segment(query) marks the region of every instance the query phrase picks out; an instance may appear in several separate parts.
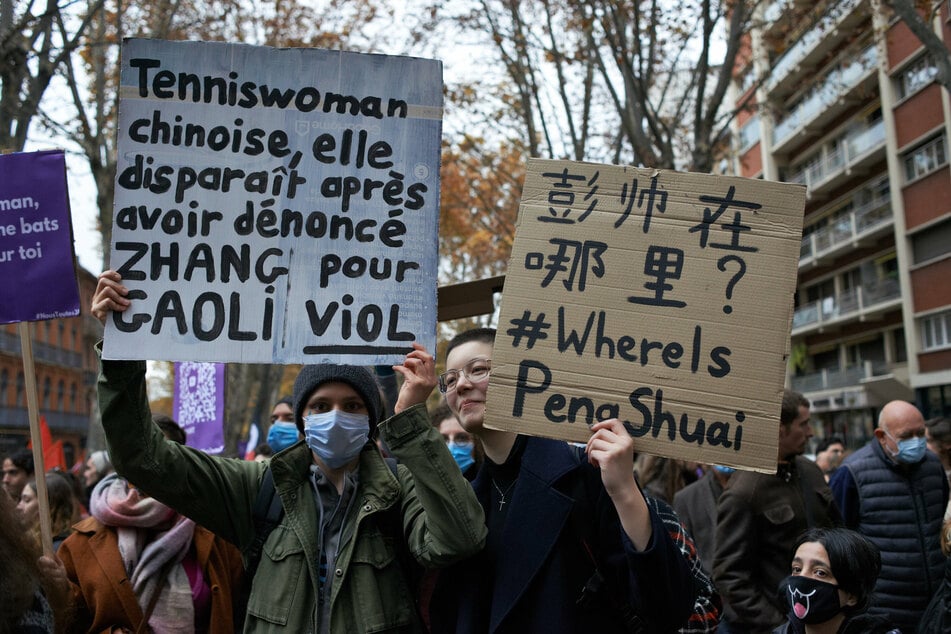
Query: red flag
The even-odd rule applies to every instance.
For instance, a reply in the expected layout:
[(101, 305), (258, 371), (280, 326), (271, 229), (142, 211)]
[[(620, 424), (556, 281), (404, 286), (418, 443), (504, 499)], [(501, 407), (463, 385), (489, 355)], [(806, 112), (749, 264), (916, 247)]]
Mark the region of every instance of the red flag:
[[(41, 415), (39, 420), (44, 463), (44, 470), (47, 471), (54, 468), (66, 469), (65, 459), (63, 445), (62, 441), (53, 441), (51, 432), (44, 416)], [(32, 448), (32, 439), (28, 444), (28, 448)]]

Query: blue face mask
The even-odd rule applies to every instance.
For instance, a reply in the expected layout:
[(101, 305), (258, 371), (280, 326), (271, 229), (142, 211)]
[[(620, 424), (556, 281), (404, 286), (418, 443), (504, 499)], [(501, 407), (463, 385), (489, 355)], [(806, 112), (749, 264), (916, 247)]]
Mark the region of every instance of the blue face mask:
[(268, 431), (267, 440), (268, 445), (276, 452), (281, 451), (297, 442), (299, 435), (298, 429), (295, 424), (287, 422), (274, 422)]
[(907, 464), (914, 464), (919, 462), (924, 458), (926, 449), (926, 438), (918, 436), (902, 440), (897, 440), (885, 430), (887, 436), (897, 443), (898, 451), (895, 453), (889, 452), (897, 461)]
[(473, 443), (469, 442), (455, 443), (457, 442), (448, 442), (447, 445), (453, 457), (460, 469), (464, 472), (474, 463), (474, 459), (472, 455), (473, 451)]
[(348, 413), (337, 409), (333, 409), (327, 412), (309, 415), (304, 418), (304, 434), (307, 445), (329, 468), (338, 469), (357, 457), (368, 440), (369, 426), (369, 418), (367, 414)]
[(713, 468), (718, 472), (725, 475), (729, 475), (735, 472), (735, 468), (723, 465), (713, 465)]

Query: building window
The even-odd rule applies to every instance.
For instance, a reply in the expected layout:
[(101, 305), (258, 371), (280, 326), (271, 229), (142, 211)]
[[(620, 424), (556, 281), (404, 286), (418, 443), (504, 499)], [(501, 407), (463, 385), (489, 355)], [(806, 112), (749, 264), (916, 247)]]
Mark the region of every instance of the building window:
[(947, 160), (945, 137), (942, 135), (929, 141), (908, 153), (904, 158), (904, 162), (906, 181), (910, 182), (918, 179), (932, 172), (946, 164)]
[(70, 411), (76, 414), (77, 410), (76, 406), (77, 394), (77, 384), (73, 381), (70, 386)]
[(951, 311), (946, 312), (926, 317), (921, 319), (922, 350), (926, 352), (951, 347)]
[(7, 402), (7, 391), (9, 384), (9, 372), (5, 367), (0, 373), (0, 405), (6, 406)]
[(918, 264), (951, 254), (951, 216), (945, 220), (929, 227), (925, 230), (917, 232), (911, 236), (913, 263)]
[(24, 403), (25, 391), (25, 380), (22, 372), (18, 373), (16, 383), (16, 390), (15, 407), (22, 407)]
[(903, 99), (913, 94), (931, 82), (937, 76), (937, 67), (931, 56), (925, 55), (920, 57), (905, 68), (897, 78), (898, 86), (899, 99)]
[(62, 379), (60, 379), (57, 385), (57, 400), (58, 408), (60, 412), (64, 412), (66, 403), (65, 398), (65, 381)]

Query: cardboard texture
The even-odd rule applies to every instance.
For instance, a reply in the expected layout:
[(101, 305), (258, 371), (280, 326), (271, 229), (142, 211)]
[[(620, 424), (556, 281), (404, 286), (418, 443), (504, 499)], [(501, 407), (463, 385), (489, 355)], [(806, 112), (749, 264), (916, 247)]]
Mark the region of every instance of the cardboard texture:
[(488, 394), (486, 427), (585, 443), (590, 435), (588, 425), (612, 417), (621, 418), (640, 452), (765, 472), (775, 472), (780, 408), (792, 314), (806, 189), (800, 185), (586, 163), (532, 159), (528, 164), (513, 250), (506, 277)]
[(312, 49), (279, 49), (240, 44), (132, 39), (123, 42), (113, 238), (110, 268), (119, 271), (131, 292), (132, 307), (107, 322), (103, 353), (106, 358), (220, 362), (389, 364), (402, 361), (414, 340), (435, 349), (442, 85), (441, 61)]

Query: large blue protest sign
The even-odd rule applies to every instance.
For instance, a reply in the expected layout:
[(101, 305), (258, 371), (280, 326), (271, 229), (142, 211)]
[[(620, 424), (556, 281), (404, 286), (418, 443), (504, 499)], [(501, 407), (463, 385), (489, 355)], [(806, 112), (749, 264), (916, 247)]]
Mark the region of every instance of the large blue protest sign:
[(442, 106), (441, 63), (433, 60), (310, 49), (278, 49), (237, 44), (132, 39), (123, 43), (120, 92), (119, 147), (111, 266), (130, 289), (131, 308), (107, 322), (104, 357), (208, 361), (311, 363), (327, 360), (366, 364), (399, 362), (415, 340), (434, 350), (435, 340), (440, 147)]
[(224, 419), (225, 365), (220, 363), (188, 362), (174, 363), (175, 379), (175, 389), (173, 399), (173, 417), (186, 433), (187, 445), (212, 454), (222, 453), (224, 447), (223, 432)]
[(780, 411), (800, 247), (805, 188), (800, 185), (619, 166), (532, 159), (529, 163), (519, 211), (517, 231), (505, 282), (487, 404), (487, 427), (581, 442), (590, 438), (589, 426), (600, 419), (620, 418), (641, 452), (770, 472), (775, 471)]
[(0, 155), (0, 323), (43, 320), (80, 315), (80, 303), (75, 273), (64, 155), (61, 150)]

